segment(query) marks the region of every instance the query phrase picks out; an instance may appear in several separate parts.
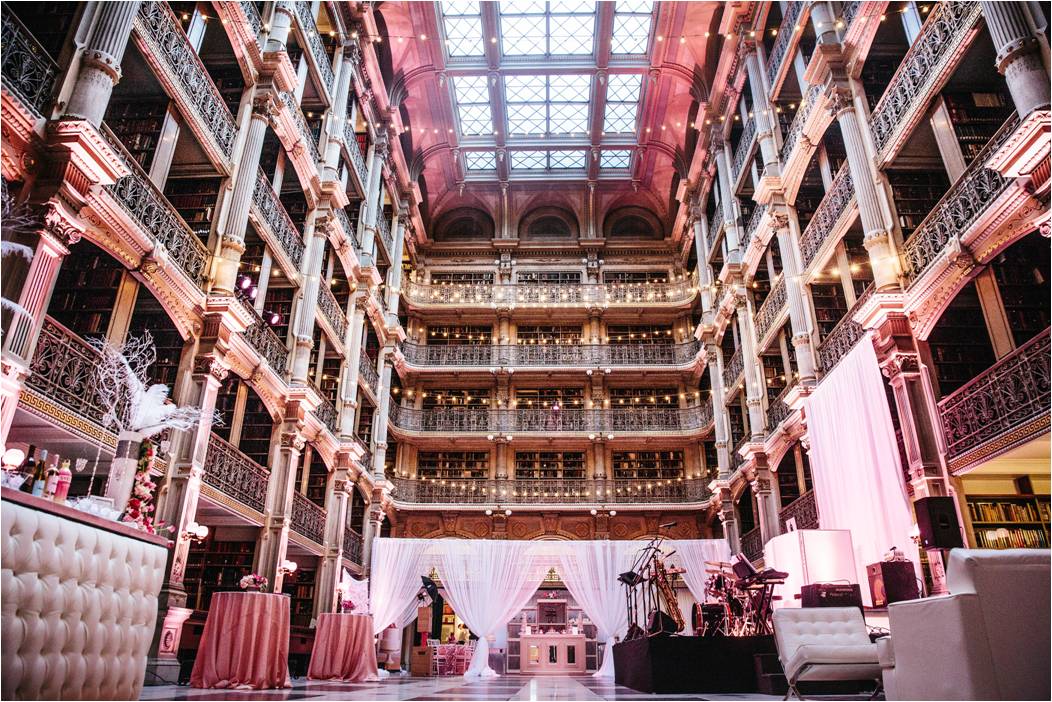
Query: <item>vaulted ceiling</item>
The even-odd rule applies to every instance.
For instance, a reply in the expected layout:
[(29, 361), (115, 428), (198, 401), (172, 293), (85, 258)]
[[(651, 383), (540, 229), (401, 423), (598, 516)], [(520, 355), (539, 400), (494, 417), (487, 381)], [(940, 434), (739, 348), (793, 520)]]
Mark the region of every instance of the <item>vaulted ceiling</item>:
[(379, 56), (393, 103), (400, 108), (405, 129), (400, 139), (424, 198), (422, 210), (431, 222), (457, 207), (482, 207), (498, 220), (502, 207), (518, 209), (528, 203), (578, 206), (592, 187), (596, 199), (590, 206), (601, 212), (624, 206), (642, 207), (655, 213), (666, 228), (672, 224), (675, 188), (686, 171), (699, 133), (693, 123), (701, 104), (707, 101), (714, 65), (722, 2), (584, 1), (580, 0), (460, 2), (384, 2), (378, 7), (384, 24)]

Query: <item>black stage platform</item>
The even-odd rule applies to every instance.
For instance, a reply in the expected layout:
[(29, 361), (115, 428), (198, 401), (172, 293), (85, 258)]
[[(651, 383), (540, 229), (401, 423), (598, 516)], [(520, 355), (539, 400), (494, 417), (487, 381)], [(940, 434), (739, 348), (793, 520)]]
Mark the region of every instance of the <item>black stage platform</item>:
[(755, 655), (776, 653), (773, 636), (731, 637), (655, 636), (617, 643), (613, 648), (614, 654), (616, 683), (646, 693), (756, 692), (758, 688)]

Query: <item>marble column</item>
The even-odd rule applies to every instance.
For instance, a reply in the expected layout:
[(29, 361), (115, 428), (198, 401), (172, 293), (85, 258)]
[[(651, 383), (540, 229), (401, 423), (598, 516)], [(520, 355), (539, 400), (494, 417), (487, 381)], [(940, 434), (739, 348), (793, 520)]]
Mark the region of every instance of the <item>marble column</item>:
[(730, 448), (729, 419), (723, 399), (722, 364), (721, 358), (722, 354), (719, 346), (713, 343), (707, 343), (705, 349), (708, 371), (710, 376), (711, 400), (713, 407), (715, 446), (717, 450), (718, 470), (718, 476), (725, 479), (730, 476), (732, 469), (729, 450)]
[(771, 214), (776, 230), (777, 241), (781, 262), (792, 335), (792, 343), (796, 360), (800, 383), (806, 386), (813, 386), (816, 378), (814, 352), (811, 342), (811, 336), (805, 309), (806, 299), (800, 279), (799, 245), (794, 239), (790, 228), (788, 214), (781, 212)]
[(328, 241), (327, 232), (330, 220), (321, 217), (317, 209), (309, 213), (305, 229), (306, 249), (302, 260), (300, 273), (302, 282), (293, 324), (294, 336), (294, 350), (291, 379), (294, 384), (305, 385), (309, 383), (310, 352), (314, 345), (314, 330), (317, 323), (317, 313), (319, 288), (323, 283), (321, 276), (321, 270)]
[(718, 143), (714, 142), (711, 147), (716, 151), (716, 170), (720, 188), (721, 199), (720, 203), (723, 213), (725, 236), (728, 253), (726, 259), (726, 263), (741, 263), (741, 230), (737, 211), (735, 207), (735, 198), (731, 178), (731, 158), (729, 154), (729, 149), (721, 135)]
[(138, 0), (126, 2), (106, 2), (98, 4), (96, 18), (82, 55), (78, 75), (64, 113), (66, 116), (86, 119), (96, 126), (100, 126), (114, 87), (121, 79), (121, 62), (131, 35), (133, 22), (140, 5)]
[(409, 203), (401, 200), (394, 222), (393, 233), (393, 248), (391, 252), (391, 265), (388, 271), (386, 304), (387, 310), (387, 318), (386, 322), (389, 327), (394, 327), (398, 325), (398, 312), (402, 275), (402, 261), (406, 228), (409, 216)]
[(293, 23), (293, 16), (295, 11), (290, 0), (280, 0), (273, 5), (273, 10), (269, 25), (270, 26), (265, 47), (267, 53), (286, 51), (288, 37)]
[(360, 229), (359, 239), (362, 247), (362, 268), (375, 267), (377, 227), (377, 219), (382, 210), (380, 200), (383, 168), (389, 152), (389, 146), (386, 126), (383, 126), (369, 150), (368, 169), (365, 191), (365, 198), (361, 206)]
[(388, 347), (381, 352), (380, 369), (380, 387), (378, 391), (378, 405), (374, 417), (373, 440), (374, 449), (373, 454), (373, 474), (376, 479), (384, 479), (390, 404), (391, 398), (392, 364), (391, 356), (393, 352), (393, 347)]
[(772, 491), (772, 474), (764, 456), (762, 460), (758, 460), (753, 470), (753, 475), (750, 483), (753, 494), (756, 498), (757, 510), (757, 520), (760, 528), (761, 540), (763, 544), (781, 533), (778, 504), (775, 496)]
[(736, 314), (743, 361), (743, 371), (751, 437), (751, 442), (763, 442), (764, 438), (765, 418), (762, 406), (762, 398), (765, 392), (763, 375), (760, 371), (753, 331), (751, 307), (746, 297), (747, 293), (734, 296), (737, 309)]
[(753, 106), (753, 117), (755, 124), (756, 138), (759, 145), (763, 164), (763, 176), (779, 176), (778, 150), (775, 141), (771, 106), (767, 98), (767, 93), (765, 85), (765, 69), (761, 66), (757, 49), (755, 44), (751, 44), (746, 55), (746, 65), (751, 99)]
[(714, 314), (714, 296), (712, 288), (713, 280), (712, 273), (707, 261), (709, 239), (708, 224), (703, 215), (703, 211), (698, 207), (693, 225), (694, 233), (694, 245), (698, 264), (698, 282), (701, 300), (702, 316), (702, 323), (707, 326), (712, 325)]
[(343, 567), (343, 542), (349, 502), (349, 490), (354, 490), (354, 485), (349, 479), (354, 470), (349, 451), (339, 451), (336, 456), (336, 465), (330, 477), (325, 503), (326, 519), (324, 536), (323, 553), (319, 563), (313, 615), (316, 618), (320, 613), (338, 611), (336, 600), (336, 588), (340, 581)]
[(371, 570), (371, 556), (374, 539), (380, 535), (382, 525), (386, 515), (383, 510), (380, 495), (374, 490), (373, 500), (367, 512), (363, 532), (363, 549), (362, 553), (364, 574), (368, 576)]
[(329, 110), (327, 122), (327, 139), (325, 152), (323, 156), (323, 180), (334, 181), (339, 181), (340, 147), (344, 140), (349, 90), (353, 69), (350, 51), (345, 45), (343, 56), (338, 68), (338, 73), (333, 102)]
[[(287, 417), (285, 421), (276, 426), (278, 442), (273, 442), (271, 453), (271, 469), (266, 500), (264, 523), (261, 529), (256, 549), (253, 571), (267, 578), (271, 586), (271, 591), (280, 592), (284, 577), (279, 568), (286, 557), (289, 532), (291, 526), (295, 481), (302, 453), (306, 443), (300, 428), (300, 422)], [(295, 415), (303, 411), (292, 406), (290, 414)]]
[(340, 420), (340, 433), (342, 439), (349, 439), (355, 435), (355, 418), (358, 401), (360, 366), (363, 349), (364, 329), (369, 291), (363, 286), (355, 289), (351, 296), (351, 313), (344, 345), (347, 350), (347, 357), (340, 389), (342, 404)]
[(1042, 59), (1039, 38), (1034, 33), (1024, 12), (1024, 2), (995, 2), (984, 0), (981, 5), (986, 24), (997, 52), (996, 58), (998, 71), (1004, 75), (1017, 112), (1021, 120), (1037, 109), (1048, 109), (1050, 104), (1050, 78), (1048, 69)]

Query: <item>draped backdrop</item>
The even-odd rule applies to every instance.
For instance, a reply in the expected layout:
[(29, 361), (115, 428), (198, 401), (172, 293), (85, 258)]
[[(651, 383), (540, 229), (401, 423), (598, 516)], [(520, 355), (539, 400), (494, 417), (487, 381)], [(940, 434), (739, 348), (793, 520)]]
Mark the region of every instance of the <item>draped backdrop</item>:
[[(488, 664), (488, 641), (530, 602), (549, 568), (554, 567), (587, 617), (596, 625), (599, 638), (607, 644), (603, 662), (596, 677), (613, 677), (613, 637), (623, 635), (629, 622), (622, 588), (616, 576), (630, 569), (646, 541), (528, 541), (376, 538), (372, 549), (370, 595), (376, 633), (392, 625), (402, 628), (414, 618), (422, 576), (436, 568), (447, 600), (458, 615), (479, 638), (476, 651), (464, 677), (497, 676)], [(729, 560), (729, 549), (724, 539), (666, 541), (664, 551), (676, 550), (673, 561), (688, 569), (684, 577), (695, 599), (704, 600), (704, 560)]]
[[(883, 560), (883, 554), (893, 546), (902, 549), (916, 566), (920, 562), (917, 547), (910, 537), (912, 521), (888, 399), (875, 351), (868, 333), (835, 368), (806, 400), (805, 406), (811, 446), (810, 455), (815, 495), (822, 529), (847, 529), (851, 534), (858, 583), (867, 583), (866, 565)], [(868, 588), (862, 587), (864, 601), (870, 599)]]

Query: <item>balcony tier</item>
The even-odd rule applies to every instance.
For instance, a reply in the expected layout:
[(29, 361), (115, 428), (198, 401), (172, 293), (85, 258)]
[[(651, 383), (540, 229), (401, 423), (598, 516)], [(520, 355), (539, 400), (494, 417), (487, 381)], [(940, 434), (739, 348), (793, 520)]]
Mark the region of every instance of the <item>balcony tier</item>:
[(700, 342), (694, 340), (683, 344), (588, 344), (500, 345), (488, 344), (424, 345), (408, 342), (403, 344), (401, 350), (407, 364), (415, 369), (430, 371), (471, 368), (485, 370), (497, 368), (577, 368), (608, 367), (629, 368), (680, 367), (693, 365), (698, 358)]

